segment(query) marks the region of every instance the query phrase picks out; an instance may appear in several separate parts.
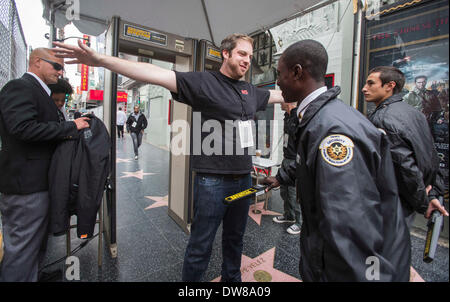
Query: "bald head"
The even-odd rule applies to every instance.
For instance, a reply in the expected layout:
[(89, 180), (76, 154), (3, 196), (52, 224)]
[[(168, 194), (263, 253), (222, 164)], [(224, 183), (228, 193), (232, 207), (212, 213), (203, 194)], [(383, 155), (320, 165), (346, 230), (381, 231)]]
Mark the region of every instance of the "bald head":
[(47, 48), (37, 48), (32, 51), (30, 55), (29, 64), (30, 66), (37, 60), (41, 58), (53, 61), (58, 63), (62, 65), (64, 62), (62, 58), (59, 58), (55, 57), (54, 53), (51, 49)]
[(63, 71), (59, 68), (55, 68), (55, 63), (56, 63), (63, 67), (64, 65), (64, 60), (61, 58), (57, 58), (52, 50), (48, 48), (36, 48), (30, 54), (28, 71), (33, 73), (39, 77), (44, 83), (49, 84), (56, 84), (59, 77), (63, 76)]

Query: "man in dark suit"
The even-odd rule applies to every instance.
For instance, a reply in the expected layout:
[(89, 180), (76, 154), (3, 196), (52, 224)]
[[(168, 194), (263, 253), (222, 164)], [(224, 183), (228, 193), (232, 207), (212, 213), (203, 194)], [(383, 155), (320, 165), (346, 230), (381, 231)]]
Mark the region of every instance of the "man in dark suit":
[(1, 139), (0, 162), (0, 210), (2, 218), (4, 237), (4, 257), (0, 267), (0, 281), (37, 281), (39, 268), (42, 263), (48, 236), (47, 228), (49, 217), (48, 178), (48, 170), (51, 158), (58, 140), (75, 138), (78, 134), (78, 130), (89, 127), (87, 118), (83, 117), (72, 121), (59, 121), (57, 107), (50, 96), (50, 90), (47, 85), (57, 83), (58, 79), (63, 73), (64, 60), (56, 58), (50, 49), (38, 48), (30, 54), (28, 71), (19, 79), (12, 80), (5, 85), (0, 92), (0, 135)]

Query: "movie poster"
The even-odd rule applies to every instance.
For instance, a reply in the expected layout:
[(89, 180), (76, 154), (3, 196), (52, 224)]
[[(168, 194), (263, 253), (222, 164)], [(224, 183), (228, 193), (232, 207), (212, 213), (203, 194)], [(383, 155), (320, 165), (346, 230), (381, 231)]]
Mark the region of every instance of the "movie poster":
[[(403, 100), (422, 112), (426, 117), (433, 135), (436, 149), (440, 158), (440, 165), (444, 175), (447, 192), (446, 197), (448, 201), (449, 142), (449, 98), (448, 94), (449, 88), (449, 26), (448, 22), (449, 10), (448, 1), (432, 1), (420, 6), (408, 8), (386, 16), (382, 16), (378, 19), (367, 23), (365, 77), (371, 68), (378, 66), (394, 66), (398, 68), (405, 74), (406, 82), (403, 91)], [(365, 113), (370, 114), (374, 109), (374, 104), (366, 104)]]

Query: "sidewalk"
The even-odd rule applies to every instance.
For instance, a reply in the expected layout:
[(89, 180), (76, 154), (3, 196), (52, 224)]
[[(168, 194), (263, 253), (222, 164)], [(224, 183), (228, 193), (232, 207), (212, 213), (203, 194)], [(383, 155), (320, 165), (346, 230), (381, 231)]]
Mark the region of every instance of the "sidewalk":
[[(126, 281), (149, 282), (166, 282), (181, 281), (181, 273), (185, 249), (189, 238), (168, 215), (167, 199), (169, 180), (169, 152), (144, 142), (139, 150), (139, 160), (134, 160), (131, 137), (126, 134), (125, 138), (117, 141), (117, 237), (118, 257), (112, 260), (108, 249), (104, 247), (103, 265), (100, 269), (97, 265), (97, 239), (92, 240), (87, 246), (75, 254), (80, 260), (80, 281)], [(301, 281), (298, 271), (299, 259), (299, 237), (285, 232), (288, 225), (272, 223), (273, 216), (283, 212), (283, 204), (278, 191), (274, 191), (267, 210), (260, 215), (250, 213), (244, 238), (243, 263), (241, 270), (245, 281)], [(412, 265), (418, 275), (426, 281), (449, 281), (449, 246), (438, 246), (436, 259), (431, 264), (423, 263), (422, 258), (424, 239), (417, 233), (411, 237), (412, 243)], [(210, 263), (204, 277), (204, 281), (216, 281), (220, 275), (222, 259), (221, 252), (221, 227), (214, 243)], [(46, 262), (52, 262), (65, 255), (65, 236), (51, 238)], [(72, 229), (72, 250), (82, 242)], [(64, 262), (59, 265), (64, 269)]]

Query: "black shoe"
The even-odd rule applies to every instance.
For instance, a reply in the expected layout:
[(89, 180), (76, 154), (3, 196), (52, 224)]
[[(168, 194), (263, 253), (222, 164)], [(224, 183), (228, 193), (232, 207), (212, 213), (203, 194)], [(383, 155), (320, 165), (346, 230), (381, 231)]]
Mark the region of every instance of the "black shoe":
[(38, 280), (38, 282), (61, 282), (62, 280), (62, 270), (60, 269), (56, 269), (58, 270), (48, 272), (44, 272), (40, 273)]

